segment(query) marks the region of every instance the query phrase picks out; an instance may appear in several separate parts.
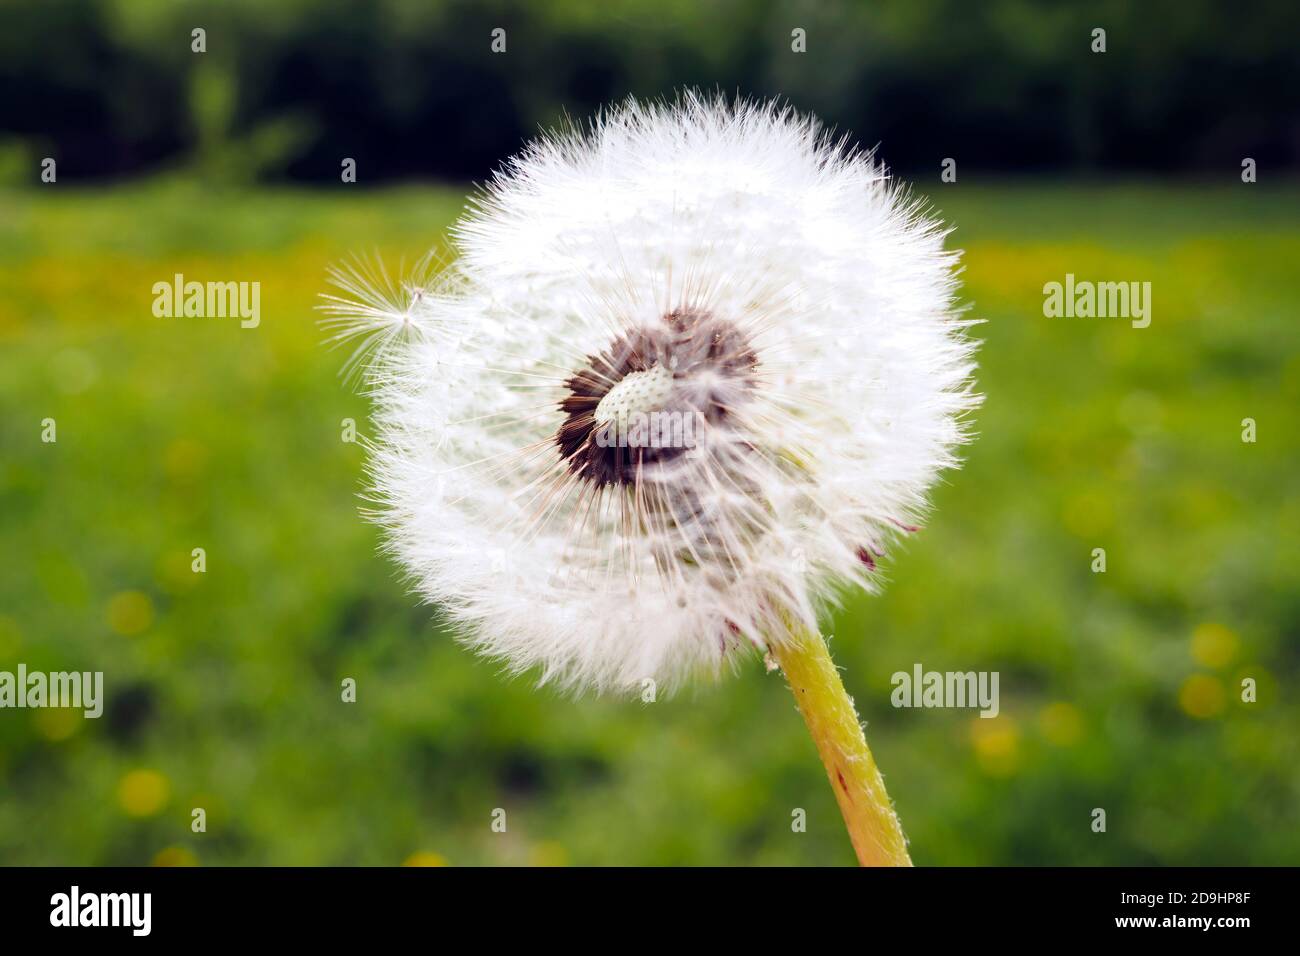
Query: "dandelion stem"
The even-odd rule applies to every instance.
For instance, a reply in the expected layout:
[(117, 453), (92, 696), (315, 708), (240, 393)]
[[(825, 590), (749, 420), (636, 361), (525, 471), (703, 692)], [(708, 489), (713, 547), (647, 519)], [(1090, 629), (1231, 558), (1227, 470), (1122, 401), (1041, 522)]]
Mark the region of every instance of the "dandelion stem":
[(861, 866), (912, 866), (902, 831), (850, 697), (846, 692), (823, 637), (794, 628), (789, 641), (773, 643), (772, 654), (781, 667), (824, 765)]

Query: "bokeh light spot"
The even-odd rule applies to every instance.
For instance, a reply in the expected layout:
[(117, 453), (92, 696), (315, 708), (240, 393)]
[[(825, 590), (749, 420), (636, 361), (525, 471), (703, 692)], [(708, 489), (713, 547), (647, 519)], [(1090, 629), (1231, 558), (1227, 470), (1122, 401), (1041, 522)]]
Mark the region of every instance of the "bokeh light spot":
[(46, 708), (35, 713), (34, 721), (37, 732), (46, 740), (56, 742), (66, 740), (75, 734), (83, 718), (80, 710), (58, 707), (60, 708)]
[(1195, 629), (1191, 641), (1191, 652), (1194, 659), (1203, 666), (1213, 668), (1221, 668), (1232, 662), (1238, 653), (1239, 641), (1235, 633), (1222, 624), (1208, 622), (1202, 624)]
[(1184, 712), (1193, 717), (1203, 719), (1214, 717), (1223, 711), (1225, 702), (1225, 693), (1222, 683), (1217, 677), (1195, 673), (1186, 679), (1179, 693), (1179, 703)]
[(1015, 775), (1020, 763), (1019, 731), (1015, 724), (1006, 715), (995, 718), (974, 718), (971, 723), (971, 740), (980, 766), (989, 776), (1004, 777)]
[(170, 795), (170, 785), (166, 777), (159, 772), (151, 769), (138, 769), (125, 774), (118, 785), (117, 795), (119, 804), (128, 815), (135, 817), (147, 817), (155, 815), (165, 807)]
[(108, 623), (115, 632), (128, 636), (139, 634), (150, 626), (154, 618), (154, 611), (152, 603), (147, 595), (138, 591), (124, 591), (113, 596), (108, 603), (107, 612)]
[(177, 846), (172, 846), (160, 850), (153, 859), (151, 865), (157, 867), (192, 867), (200, 865), (197, 856), (188, 848)]

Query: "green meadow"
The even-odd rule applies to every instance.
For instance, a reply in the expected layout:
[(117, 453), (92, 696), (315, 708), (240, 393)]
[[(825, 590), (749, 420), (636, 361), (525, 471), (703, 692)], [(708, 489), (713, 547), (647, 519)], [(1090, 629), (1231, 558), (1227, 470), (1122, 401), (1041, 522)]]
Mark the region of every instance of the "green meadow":
[[(465, 202), (462, 188), (405, 187), (374, 191), (221, 190), (165, 180), (88, 191), (61, 184), (0, 195), (0, 670), (103, 671), (105, 704), (99, 720), (65, 709), (0, 709), (0, 864), (851, 864), (854, 858), (825, 775), (782, 680), (753, 659), (733, 677), (654, 702), (565, 698), (468, 655), (411, 595), (360, 513), (364, 448), (341, 439), (348, 418), (367, 435), (367, 404), (337, 374), (346, 356), (323, 345), (314, 307), (329, 265), (359, 251), (410, 263), (434, 245)], [(884, 560), (885, 592), (853, 599), (824, 623), (919, 864), (1294, 864), (1300, 849), (1300, 397), (1300, 186), (998, 181), (929, 188), (964, 255), (963, 295), (979, 325), (981, 408), (964, 469), (946, 476), (926, 527)], [(260, 325), (242, 329), (237, 318), (156, 318), (152, 287), (174, 278), (260, 282)], [(1043, 286), (1076, 280), (1151, 282), (1151, 325), (1138, 330), (1125, 318), (1046, 318)], [(892, 674), (924, 670), (999, 672), (1000, 711), (894, 708)], [(343, 679), (356, 680), (356, 702), (341, 701)], [(206, 832), (192, 831), (193, 809), (204, 809)]]

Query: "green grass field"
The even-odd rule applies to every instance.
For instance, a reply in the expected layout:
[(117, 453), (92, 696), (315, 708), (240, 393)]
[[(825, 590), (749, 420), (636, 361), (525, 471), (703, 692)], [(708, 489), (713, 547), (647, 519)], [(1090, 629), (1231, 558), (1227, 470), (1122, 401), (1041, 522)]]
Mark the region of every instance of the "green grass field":
[[(415, 260), (460, 211), (461, 190), (408, 188), (377, 192), (211, 191), (173, 182), (84, 191), (62, 185), (0, 196), (0, 670), (103, 670), (108, 704), (99, 721), (65, 710), (0, 710), (0, 863), (487, 864), (850, 864), (854, 858), (822, 769), (782, 681), (755, 662), (735, 678), (654, 703), (568, 699), (502, 678), (440, 631), (435, 610), (416, 605), (358, 511), (363, 449), (340, 439), (345, 417), (366, 433), (366, 406), (336, 376), (344, 355), (323, 348), (313, 309), (327, 265), (357, 251)], [(885, 562), (891, 584), (882, 596), (856, 600), (825, 625), (919, 864), (1294, 864), (1300, 856), (1300, 437), (1300, 333), (1297, 329), (1300, 193), (1298, 187), (1015, 184), (948, 186), (931, 194), (966, 252), (965, 293), (981, 325), (979, 436), (962, 471), (947, 476), (928, 527)], [(925, 669), (1000, 671), (1001, 716), (890, 707), (891, 673)], [(173, 277), (261, 282), (261, 326), (242, 330), (236, 319), (154, 318), (151, 286)], [(1043, 284), (1069, 274), (1084, 279), (1152, 282), (1152, 323), (1043, 317)], [(206, 549), (207, 573), (191, 573), (192, 548)], [(343, 678), (357, 680), (357, 703), (340, 702)], [(206, 809), (207, 832), (190, 832), (194, 807)], [(807, 810), (807, 833), (791, 832), (793, 809)], [(1257, 681), (1257, 702), (1240, 700), (1245, 677)], [(1106, 573), (1091, 572), (1094, 548), (1106, 549)], [(494, 809), (507, 810), (507, 833), (492, 832)], [(1106, 810), (1106, 833), (1092, 832), (1093, 808)], [(54, 419), (58, 441), (42, 442), (43, 419)], [(1242, 442), (1244, 418), (1256, 421), (1257, 441)]]

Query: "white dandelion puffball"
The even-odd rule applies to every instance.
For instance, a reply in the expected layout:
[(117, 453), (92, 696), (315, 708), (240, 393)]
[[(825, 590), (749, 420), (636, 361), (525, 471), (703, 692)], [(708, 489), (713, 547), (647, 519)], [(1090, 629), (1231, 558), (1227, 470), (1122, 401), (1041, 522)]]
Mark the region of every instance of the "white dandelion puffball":
[(359, 335), (377, 426), (371, 462), (374, 498), (391, 546), (423, 596), (443, 608), (469, 645), (515, 672), (537, 668), (541, 680), (574, 689), (642, 691), (650, 679), (662, 690), (788, 639), (792, 626), (816, 629), (816, 615), (847, 585), (871, 587), (878, 555), (921, 516), (929, 488), (965, 437), (963, 414), (978, 402), (970, 387), (972, 345), (954, 305), (956, 254), (944, 251), (945, 230), (891, 185), (881, 166), (786, 107), (686, 96), (671, 104), (626, 103), (601, 115), (589, 128), (542, 136), (504, 166), (451, 231), (456, 260), (435, 277), (393, 286), (356, 267), (335, 274), (346, 295), (330, 298), (339, 340)]

